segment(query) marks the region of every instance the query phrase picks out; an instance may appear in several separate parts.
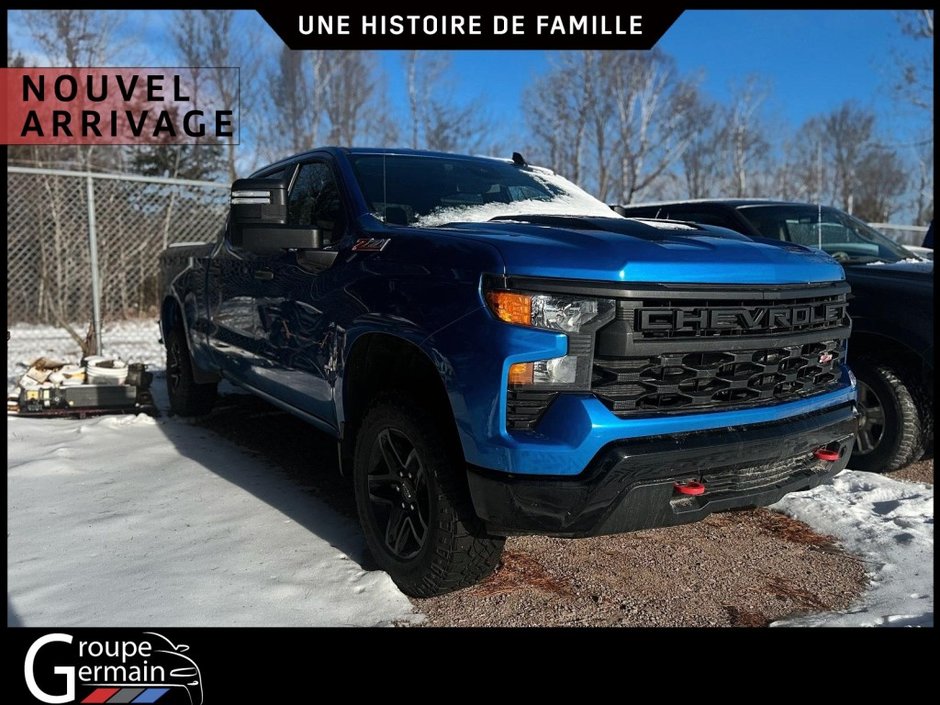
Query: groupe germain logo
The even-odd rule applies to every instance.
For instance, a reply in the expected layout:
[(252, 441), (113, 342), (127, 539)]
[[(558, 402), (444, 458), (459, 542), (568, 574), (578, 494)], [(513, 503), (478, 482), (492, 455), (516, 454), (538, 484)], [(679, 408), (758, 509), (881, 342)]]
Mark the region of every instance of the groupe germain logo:
[(196, 662), (184, 653), (190, 649), (186, 644), (176, 644), (167, 637), (155, 632), (143, 632), (139, 638), (107, 640), (77, 640), (73, 635), (65, 633), (46, 634), (32, 643), (25, 656), (24, 673), (27, 687), (31, 695), (39, 702), (52, 704), (71, 703), (114, 703), (203, 705), (202, 676)]

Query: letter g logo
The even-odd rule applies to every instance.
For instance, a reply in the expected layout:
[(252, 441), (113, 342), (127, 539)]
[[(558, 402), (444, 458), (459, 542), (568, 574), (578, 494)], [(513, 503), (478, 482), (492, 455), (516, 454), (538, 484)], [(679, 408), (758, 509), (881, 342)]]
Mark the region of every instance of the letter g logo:
[(34, 662), (39, 649), (48, 643), (57, 642), (71, 644), (74, 638), (70, 635), (61, 633), (52, 633), (39, 638), (30, 647), (25, 657), (24, 672), (27, 686), (31, 694), (40, 701), (44, 703), (56, 704), (74, 701), (75, 697), (75, 668), (68, 666), (56, 666), (53, 672), (57, 675), (66, 675), (66, 691), (64, 695), (49, 695), (39, 688), (35, 678), (34, 669)]

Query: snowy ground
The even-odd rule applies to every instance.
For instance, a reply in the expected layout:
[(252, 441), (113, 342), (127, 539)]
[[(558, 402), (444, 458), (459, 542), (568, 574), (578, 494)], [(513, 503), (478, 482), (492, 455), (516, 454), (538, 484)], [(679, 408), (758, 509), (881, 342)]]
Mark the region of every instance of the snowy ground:
[(103, 417), (86, 420), (8, 418), (8, 616), (11, 622), (31, 626), (259, 626), (374, 625), (421, 618), (384, 572), (363, 570), (364, 544), (358, 525), (298, 488), (297, 484), (264, 462), (218, 440), (206, 443), (207, 431), (177, 420), (140, 415)]
[[(178, 419), (123, 416), (80, 421), (8, 418), (8, 614), (10, 622), (34, 626), (102, 625), (167, 626), (202, 625), (365, 625), (420, 618), (384, 572), (363, 570), (364, 544), (358, 526), (316, 498), (298, 492), (298, 484), (264, 461)], [(779, 622), (775, 626), (933, 626), (933, 487), (846, 470), (830, 485), (789, 497), (773, 507), (831, 536), (866, 562), (872, 584), (859, 603), (845, 613), (817, 615)], [(78, 359), (78, 348), (66, 335), (48, 328), (14, 326), (8, 346), (8, 382), (18, 377), (30, 360), (43, 354)], [(164, 361), (154, 321), (105, 327), (105, 351), (159, 369)]]
[(933, 626), (934, 579), (933, 544), (934, 525), (933, 486), (899, 481), (879, 475), (846, 470), (835, 477), (832, 484), (803, 493), (791, 494), (772, 507), (806, 523), (820, 533), (836, 537), (845, 550), (864, 559), (871, 585), (859, 603), (845, 613), (814, 615), (778, 622), (771, 626)]

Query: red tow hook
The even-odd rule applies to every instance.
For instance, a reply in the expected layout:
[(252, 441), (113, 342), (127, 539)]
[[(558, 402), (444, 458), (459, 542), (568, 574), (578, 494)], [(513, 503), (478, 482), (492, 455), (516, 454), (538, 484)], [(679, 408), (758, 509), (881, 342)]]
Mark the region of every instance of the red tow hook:
[(706, 489), (705, 485), (697, 481), (688, 481), (690, 482), (680, 483), (678, 482), (674, 483), (674, 489), (679, 493), (685, 495), (698, 496), (704, 494)]
[(841, 454), (837, 451), (824, 448), (819, 448), (812, 453), (818, 459), (828, 462), (833, 462), (839, 460)]

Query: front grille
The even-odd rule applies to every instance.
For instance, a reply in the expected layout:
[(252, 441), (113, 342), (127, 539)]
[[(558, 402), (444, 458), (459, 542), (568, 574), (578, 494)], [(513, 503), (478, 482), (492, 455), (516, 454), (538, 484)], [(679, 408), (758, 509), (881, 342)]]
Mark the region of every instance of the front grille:
[(618, 300), (616, 318), (597, 332), (591, 391), (619, 416), (735, 409), (790, 401), (837, 389), (851, 325), (847, 310), (848, 285), (840, 283), (760, 289), (734, 287), (653, 288), (633, 291)]
[(665, 353), (653, 355), (617, 358), (595, 358), (592, 390), (616, 415), (627, 415), (648, 412), (729, 409), (791, 400), (834, 389), (838, 384), (845, 347), (842, 340), (828, 340), (819, 342), (748, 350)]
[(666, 295), (640, 299), (618, 301), (617, 320), (626, 321), (636, 340), (690, 339), (716, 337), (741, 337), (835, 330), (848, 324), (846, 294), (841, 287), (831, 287), (823, 291), (805, 290), (798, 296), (790, 296), (783, 292), (777, 297), (769, 299), (743, 292), (737, 297), (709, 298), (683, 298)]
[(507, 428), (511, 430), (528, 430), (534, 428), (552, 401), (557, 396), (557, 392), (523, 391), (510, 388), (507, 393)]

